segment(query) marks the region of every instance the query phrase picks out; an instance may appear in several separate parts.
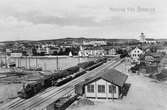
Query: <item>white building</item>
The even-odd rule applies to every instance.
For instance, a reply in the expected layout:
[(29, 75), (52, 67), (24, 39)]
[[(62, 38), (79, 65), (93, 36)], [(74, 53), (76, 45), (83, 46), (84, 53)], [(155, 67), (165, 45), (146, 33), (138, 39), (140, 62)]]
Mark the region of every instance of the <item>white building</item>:
[(141, 35), (139, 37), (139, 42), (143, 43), (152, 44), (154, 44), (158, 42), (154, 39), (150, 38), (146, 38), (144, 34), (145, 33), (141, 33)]
[(167, 54), (167, 47), (162, 47), (157, 49), (157, 53), (160, 52), (165, 52), (163, 53)]
[(116, 49), (112, 48), (113, 49), (109, 49), (108, 52), (109, 55), (116, 55)]
[(140, 37), (139, 35), (139, 42), (143, 43), (147, 40), (145, 40), (145, 36), (144, 33), (141, 33)]
[(83, 41), (83, 45), (89, 45), (98, 46), (103, 45), (107, 45), (107, 42), (105, 41)]
[(143, 50), (142, 50), (137, 47), (130, 52), (130, 57), (131, 55), (132, 60), (137, 62), (139, 59), (140, 55), (144, 54)]
[(126, 79), (127, 81), (128, 76), (114, 69), (109, 69), (111, 70), (107, 70), (104, 72), (100, 73), (96, 76), (89, 79), (83, 82), (82, 82), (75, 86), (75, 90), (76, 94), (81, 95), (87, 98), (105, 99), (116, 99), (120, 98), (123, 94), (123, 89)]
[(105, 50), (101, 48), (97, 48), (93, 47), (95, 48), (89, 48), (84, 50), (80, 50), (78, 54), (80, 56), (84, 56), (82, 57), (87, 56), (101, 56), (105, 55)]
[(158, 42), (154, 39), (148, 38), (146, 38), (145, 43), (150, 44), (154, 44)]

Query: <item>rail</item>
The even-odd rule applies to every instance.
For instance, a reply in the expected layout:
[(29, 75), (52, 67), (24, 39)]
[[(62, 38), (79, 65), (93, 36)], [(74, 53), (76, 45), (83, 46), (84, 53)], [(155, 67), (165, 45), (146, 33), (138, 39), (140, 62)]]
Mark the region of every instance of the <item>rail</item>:
[(115, 59), (115, 60), (109, 62), (104, 64), (99, 67), (98, 67), (75, 79), (64, 85), (60, 87), (55, 87), (49, 88), (46, 90), (42, 92), (27, 100), (18, 98), (13, 101), (6, 104), (1, 107), (0, 106), (0, 110), (41, 110), (46, 107), (50, 104), (54, 102), (64, 95), (69, 93), (73, 91), (74, 91), (74, 85), (75, 85), (82, 81), (91, 76), (93, 76), (102, 71), (108, 68), (108, 67), (112, 67), (114, 68), (120, 64), (121, 62), (122, 64), (122, 60)]

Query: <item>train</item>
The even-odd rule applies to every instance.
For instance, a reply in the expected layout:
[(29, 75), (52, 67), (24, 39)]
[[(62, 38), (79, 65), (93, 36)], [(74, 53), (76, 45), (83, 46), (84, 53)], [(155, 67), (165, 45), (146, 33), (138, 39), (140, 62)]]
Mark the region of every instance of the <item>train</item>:
[(76, 66), (71, 67), (52, 74), (50, 75), (48, 75), (36, 81), (25, 84), (23, 84), (23, 86), (21, 90), (17, 93), (19, 97), (23, 99), (27, 99), (32, 97), (38, 93), (50, 87), (55, 86), (60, 86), (80, 76), (86, 73), (86, 71), (89, 71), (101, 65), (107, 61), (107, 58), (101, 58), (93, 61), (89, 61), (80, 63)]

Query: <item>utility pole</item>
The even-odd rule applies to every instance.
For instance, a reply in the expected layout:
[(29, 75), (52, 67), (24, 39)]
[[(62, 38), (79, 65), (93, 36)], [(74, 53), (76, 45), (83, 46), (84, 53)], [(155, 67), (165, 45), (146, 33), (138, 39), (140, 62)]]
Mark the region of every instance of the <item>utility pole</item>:
[(21, 55), (19, 62), (20, 60), (20, 67), (22, 67), (21, 63), (22, 57)]
[(25, 58), (25, 62), (26, 64), (25, 65), (27, 70), (27, 55)]
[(29, 70), (31, 68), (30, 65), (30, 55), (29, 58)]
[(36, 70), (38, 66), (37, 63), (38, 65), (37, 57), (36, 55)]
[(2, 67), (2, 54), (0, 57), (1, 59), (0, 63), (0, 67)]
[(19, 66), (19, 57), (17, 57), (18, 59), (18, 68)]
[(5, 52), (5, 66), (7, 69), (7, 51), (6, 53), (7, 49)]
[(57, 57), (56, 62), (57, 66), (57, 70), (59, 70), (59, 69), (58, 65), (59, 67), (58, 62), (58, 54), (57, 56), (56, 59)]

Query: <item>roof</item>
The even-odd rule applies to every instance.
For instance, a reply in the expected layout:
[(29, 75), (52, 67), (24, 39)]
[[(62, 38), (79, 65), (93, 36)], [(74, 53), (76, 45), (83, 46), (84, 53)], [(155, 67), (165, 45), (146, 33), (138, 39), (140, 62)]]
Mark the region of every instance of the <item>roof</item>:
[(119, 71), (115, 69), (109, 69), (111, 70), (106, 70), (102, 73), (98, 73), (95, 77), (92, 77), (85, 81), (85, 85), (86, 85), (97, 80), (102, 78), (103, 79), (118, 86), (122, 87), (127, 79), (128, 77), (128, 76)]
[(131, 53), (138, 51), (140, 51), (139, 55), (140, 54), (144, 53), (143, 52), (143, 50), (141, 48), (137, 47), (133, 48), (130, 52)]
[(144, 50), (140, 47), (134, 47), (130, 50), (132, 51), (137, 49), (138, 50), (142, 50), (140, 51)]

